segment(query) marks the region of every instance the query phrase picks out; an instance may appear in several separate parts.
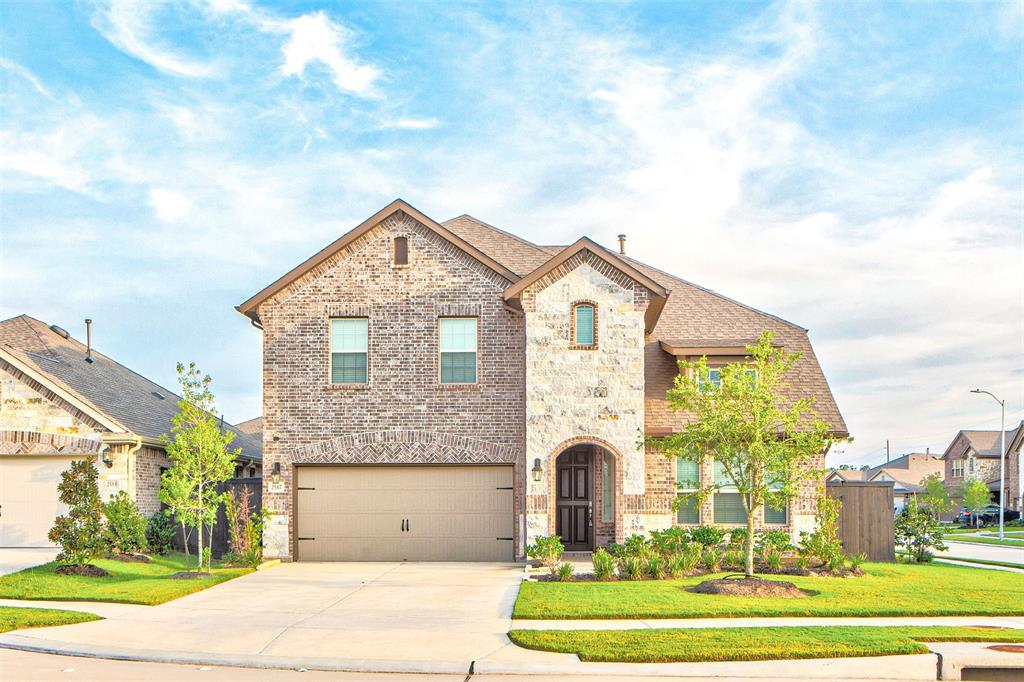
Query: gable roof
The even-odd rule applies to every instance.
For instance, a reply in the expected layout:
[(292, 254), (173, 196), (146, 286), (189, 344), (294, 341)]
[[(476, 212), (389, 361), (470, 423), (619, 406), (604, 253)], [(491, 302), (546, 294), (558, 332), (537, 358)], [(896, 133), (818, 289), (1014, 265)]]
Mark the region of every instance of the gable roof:
[[(142, 376), (93, 349), (93, 363), (85, 362), (86, 346), (69, 335), (65, 337), (39, 320), (25, 314), (0, 322), (0, 358), (39, 382), (100, 423), (112, 433), (138, 436), (153, 444), (158, 444), (159, 437), (170, 430), (172, 417), (177, 413), (180, 396)], [(244, 457), (257, 459), (261, 457), (261, 445), (226, 423), (224, 427), (236, 434), (234, 445), (243, 448)]]
[(242, 303), (235, 309), (254, 321), (259, 323), (258, 305), (285, 288), (322, 263), (386, 219), (396, 213), (401, 212), (411, 217), (509, 281), (514, 282), (521, 278), (518, 274), (500, 262), (447, 228), (438, 223), (399, 198), (395, 200), (373, 215)]
[(521, 277), (525, 276), (541, 266), (551, 258), (552, 253), (517, 236), (465, 214), (442, 222), (443, 225), (491, 257), (501, 262)]
[[(1000, 430), (961, 430), (957, 434), (944, 453), (944, 458), (951, 454), (959, 456), (962, 452), (953, 452), (954, 447), (962, 436), (969, 448), (973, 449), (978, 458), (1000, 458)], [(1012, 452), (1018, 440), (1019, 433), (1024, 427), (1024, 420), (1018, 427), (1005, 431), (1005, 437), (1007, 452)]]
[(648, 334), (652, 331), (663, 308), (669, 293), (662, 285), (617, 255), (601, 247), (587, 237), (582, 237), (573, 244), (565, 248), (518, 281), (509, 286), (502, 295), (506, 301), (517, 300), (524, 290), (578, 254), (588, 252), (629, 277), (649, 290), (651, 297), (645, 320)]
[(828, 479), (837, 478), (846, 481), (860, 481), (865, 480), (866, 471), (858, 469), (839, 469), (830, 472), (825, 478)]

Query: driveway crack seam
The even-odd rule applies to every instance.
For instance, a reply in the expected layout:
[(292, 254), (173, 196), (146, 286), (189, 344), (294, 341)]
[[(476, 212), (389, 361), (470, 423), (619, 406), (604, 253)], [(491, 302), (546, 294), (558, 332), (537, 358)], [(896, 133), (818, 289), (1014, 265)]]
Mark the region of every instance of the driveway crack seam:
[(398, 563), (397, 565), (375, 576), (350, 592), (341, 597), (325, 607), (294, 623), (284, 626), (280, 632), (257, 652), (257, 655), (261, 655), (287, 631), (292, 628), (299, 626), (315, 616), (320, 614), (345, 600), (381, 578), (397, 570), (403, 565)]

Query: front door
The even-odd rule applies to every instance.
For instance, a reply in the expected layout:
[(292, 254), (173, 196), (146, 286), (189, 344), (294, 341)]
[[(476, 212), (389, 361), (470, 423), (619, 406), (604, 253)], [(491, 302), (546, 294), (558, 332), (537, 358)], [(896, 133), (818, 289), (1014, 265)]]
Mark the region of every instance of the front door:
[(593, 549), (592, 534), (592, 497), (593, 485), (591, 448), (585, 446), (573, 448), (560, 455), (556, 462), (556, 531), (567, 551), (587, 551)]

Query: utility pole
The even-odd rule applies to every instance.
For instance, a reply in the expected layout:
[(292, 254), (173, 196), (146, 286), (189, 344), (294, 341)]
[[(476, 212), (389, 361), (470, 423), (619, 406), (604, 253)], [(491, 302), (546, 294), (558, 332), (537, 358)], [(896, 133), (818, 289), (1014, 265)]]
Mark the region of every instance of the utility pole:
[(887, 439), (886, 444), (886, 462), (889, 463), (890, 461), (890, 444), (889, 439)]
[(971, 391), (972, 393), (987, 394), (999, 403), (1001, 407), (1000, 440), (1000, 453), (999, 457), (1000, 465), (999, 490), (999, 509), (998, 513), (999, 521), (999, 540), (1004, 539), (1005, 492), (1005, 460), (1006, 456), (1005, 447), (1005, 401), (998, 398), (990, 392), (978, 388)]

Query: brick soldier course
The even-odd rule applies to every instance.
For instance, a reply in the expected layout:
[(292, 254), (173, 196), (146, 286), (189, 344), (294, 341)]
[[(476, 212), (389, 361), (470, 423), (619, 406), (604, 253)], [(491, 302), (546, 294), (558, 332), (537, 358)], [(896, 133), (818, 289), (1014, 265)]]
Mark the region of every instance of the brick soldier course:
[[(786, 349), (805, 353), (790, 378), (794, 395), (814, 395), (818, 414), (841, 436), (847, 431), (803, 328), (741, 304), (583, 239), (567, 247), (538, 246), (465, 215), (440, 224), (398, 199), (237, 307), (263, 330), (264, 503), (273, 511), (265, 536), (268, 555), (290, 560), (296, 551), (293, 475), (297, 464), (513, 464), (514, 557), (536, 536), (556, 532), (555, 478), (559, 456), (573, 445), (591, 447), (593, 541), (598, 545), (674, 524), (675, 465), (640, 445), (644, 434), (661, 435), (680, 428), (689, 417), (669, 411), (664, 397), (681, 359), (707, 355), (714, 365), (737, 360), (762, 331), (771, 330)], [(440, 382), (439, 319), (466, 316), (477, 320), (477, 381), (469, 385)], [(331, 319), (353, 317), (367, 319), (366, 382), (353, 384), (331, 383)], [(798, 532), (810, 525), (814, 496), (810, 487), (790, 505), (786, 523), (772, 526)], [(577, 305), (592, 306), (594, 322), (593, 343), (578, 343), (574, 335)], [(395, 263), (396, 237), (407, 240), (408, 263)], [(714, 518), (710, 501), (699, 514), (704, 523)], [(609, 516), (604, 499), (613, 498)]]

